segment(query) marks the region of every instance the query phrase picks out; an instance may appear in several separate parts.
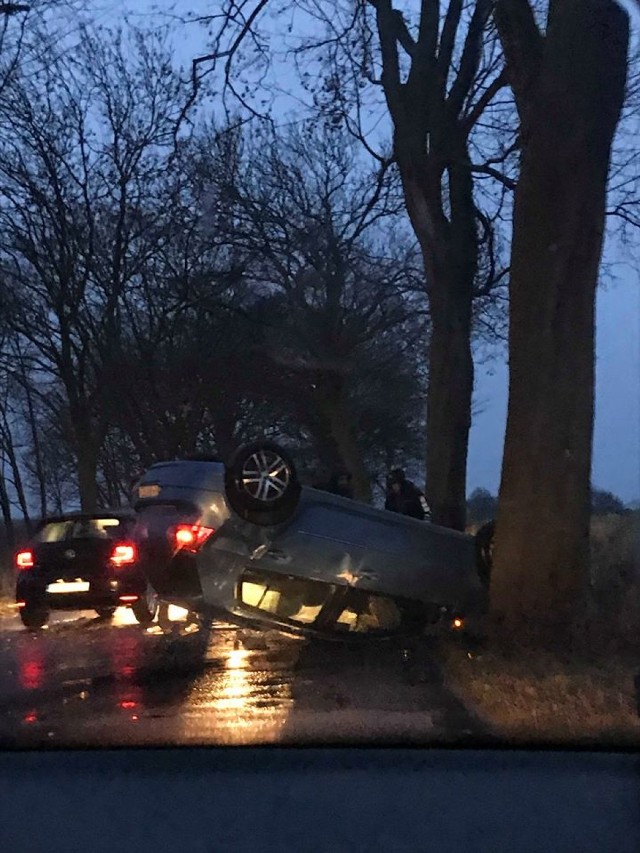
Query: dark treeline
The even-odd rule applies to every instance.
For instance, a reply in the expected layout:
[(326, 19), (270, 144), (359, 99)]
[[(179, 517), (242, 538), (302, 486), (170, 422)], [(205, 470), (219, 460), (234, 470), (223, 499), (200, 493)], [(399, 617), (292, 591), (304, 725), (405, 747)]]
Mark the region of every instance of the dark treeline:
[[(26, 519), (79, 503), (84, 507), (125, 502), (132, 476), (155, 461), (203, 451), (227, 456), (241, 441), (274, 434), (295, 449), (304, 477), (317, 478), (342, 465), (352, 471), (357, 497), (367, 501), (389, 467), (397, 463), (422, 465), (427, 371), (421, 344), (429, 335), (430, 323), (419, 251), (405, 222), (397, 173), (363, 157), (355, 141), (340, 128), (305, 120), (278, 132), (269, 122), (220, 126), (205, 120), (176, 137), (179, 114), (188, 96), (161, 38), (147, 32), (86, 32), (72, 60), (45, 50), (35, 73), (14, 76), (0, 103), (0, 455), (0, 505), (10, 539), (13, 516)], [(490, 305), (478, 311), (478, 326), (485, 340), (495, 320)]]
[[(175, 71), (170, 42), (180, 24), (176, 15), (164, 31), (80, 29), (73, 50), (61, 49), (49, 3), (42, 0), (40, 17), (5, 15), (0, 48), (0, 512), (11, 538), (11, 521), (78, 502), (84, 507), (124, 501), (133, 475), (155, 460), (201, 451), (227, 456), (242, 440), (275, 435), (295, 452), (305, 479), (323, 479), (337, 465), (351, 471), (357, 498), (371, 501), (386, 469), (400, 463), (422, 478), (436, 523), (463, 530), (466, 522), (466, 474), (476, 361), (487, 344), (508, 343), (509, 397), (490, 605), (496, 624), (513, 633), (526, 621), (540, 638), (569, 626), (587, 580), (594, 405), (595, 302), (605, 230), (628, 252), (638, 219), (638, 149), (633, 131), (639, 95), (637, 64), (628, 61), (629, 17), (613, 0), (552, 4), (527, 0), (481, 0), (393, 4), (393, 0), (364, 3), (261, 0), (245, 18), (231, 2), (197, 20), (207, 28), (210, 52), (194, 59), (191, 76)], [(283, 61), (297, 90), (287, 117), (272, 108), (283, 91)], [(530, 537), (532, 515), (545, 530), (544, 543)]]

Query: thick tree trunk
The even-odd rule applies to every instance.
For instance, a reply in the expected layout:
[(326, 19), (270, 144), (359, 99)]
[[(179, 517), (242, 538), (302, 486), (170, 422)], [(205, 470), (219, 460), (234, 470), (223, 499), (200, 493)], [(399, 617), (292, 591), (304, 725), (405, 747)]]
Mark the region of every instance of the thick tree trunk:
[(473, 362), (471, 350), (471, 298), (458, 300), (447, 290), (438, 293), (433, 287), (430, 302), (432, 324), (429, 354), (429, 381), (427, 399), (427, 480), (426, 491), (434, 523), (460, 530), (464, 530), (466, 515), (466, 476), (473, 384)]
[(11, 510), (11, 506), (7, 490), (3, 472), (0, 471), (0, 509), (5, 530), (5, 536), (7, 545), (11, 548), (15, 546), (16, 538)]
[(221, 405), (212, 411), (213, 428), (215, 440), (216, 453), (224, 460), (230, 459), (239, 444), (236, 432), (238, 422), (235, 407), (227, 405)]
[(510, 286), (510, 364), (509, 403), (492, 583), (492, 608), (497, 620), (511, 630), (524, 626), (535, 636), (551, 636), (567, 624), (588, 574), (588, 544), (594, 385), (594, 302), (603, 236), (607, 176), (611, 146), (624, 95), (628, 33), (626, 15), (612, 1), (584, 0), (557, 5), (546, 39), (542, 65), (528, 112), (529, 121), (515, 203)]
[[(119, 507), (121, 504), (121, 494), (118, 473), (117, 461), (115, 457), (115, 451), (110, 447), (106, 447), (101, 456), (100, 465), (104, 482), (103, 494), (106, 499), (106, 505), (110, 507)], [(100, 488), (98, 492), (100, 498)]]
[(448, 174), (450, 210), (448, 219), (444, 216), (441, 197), (441, 168), (430, 166), (428, 160), (413, 152), (408, 154), (396, 138), (396, 150), (399, 160), (408, 212), (423, 253), (431, 322), (431, 337), (429, 349), (429, 381), (427, 397), (427, 468), (426, 491), (434, 523), (460, 530), (464, 530), (466, 517), (466, 474), (474, 373), (471, 345), (472, 306), (478, 248), (472, 178), (466, 140), (451, 133), (450, 137)]
[(77, 471), (81, 510), (91, 513), (97, 509), (98, 497), (97, 477), (98, 455), (94, 442), (90, 439), (86, 441), (78, 441), (76, 450), (77, 454)]
[(344, 467), (351, 473), (355, 499), (368, 503), (372, 502), (372, 494), (370, 478), (365, 466), (359, 447), (349, 423), (339, 408), (335, 408), (331, 418), (332, 432)]
[(13, 446), (12, 444), (9, 455), (12, 470), (14, 487), (18, 500), (27, 531), (31, 533), (31, 521), (28, 504), (25, 492), (19, 463)]
[(319, 384), (318, 395), (318, 403), (321, 413), (325, 419), (342, 463), (352, 476), (354, 495), (356, 499), (370, 504), (372, 500), (371, 482), (360, 449), (356, 440), (346, 400), (342, 376), (327, 373)]
[(316, 471), (316, 475), (328, 476), (342, 464), (335, 440), (331, 432), (327, 419), (324, 415), (309, 417), (309, 411), (302, 408), (299, 412), (299, 420), (306, 425), (312, 437), (316, 457), (320, 465), (320, 469)]
[(2, 422), (0, 429), (2, 436), (3, 449), (11, 469), (13, 486), (26, 526), (28, 532), (30, 532), (31, 526), (28, 506), (22, 480), (19, 462), (17, 456), (11, 426), (6, 408), (3, 407), (1, 413)]
[(46, 480), (42, 458), (40, 442), (33, 401), (33, 397), (30, 384), (27, 380), (24, 370), (23, 364), (22, 367), (23, 385), (26, 397), (29, 426), (31, 434), (33, 453), (33, 458), (38, 485), (38, 489), (40, 506), (40, 517), (43, 518), (47, 516), (47, 503)]

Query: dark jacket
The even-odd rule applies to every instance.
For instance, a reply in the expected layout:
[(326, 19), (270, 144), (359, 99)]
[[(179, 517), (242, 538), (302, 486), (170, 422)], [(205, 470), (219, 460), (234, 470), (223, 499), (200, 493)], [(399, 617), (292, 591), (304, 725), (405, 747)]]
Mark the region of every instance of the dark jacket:
[[(341, 471), (332, 475), (328, 482), (316, 481), (312, 487), (319, 490), (351, 499), (354, 499), (354, 492), (351, 475), (346, 472)], [(339, 482), (346, 479), (348, 482)]]
[[(351, 475), (341, 472), (332, 476), (328, 486), (327, 491), (337, 495), (351, 499), (354, 499), (354, 493)], [(346, 480), (348, 482), (339, 482), (342, 480)]]
[(390, 484), (386, 496), (385, 509), (415, 518), (421, 520), (425, 520), (428, 516), (425, 510), (426, 504), (423, 493), (410, 481), (405, 479), (399, 482), (400, 488), (399, 492), (394, 492)]

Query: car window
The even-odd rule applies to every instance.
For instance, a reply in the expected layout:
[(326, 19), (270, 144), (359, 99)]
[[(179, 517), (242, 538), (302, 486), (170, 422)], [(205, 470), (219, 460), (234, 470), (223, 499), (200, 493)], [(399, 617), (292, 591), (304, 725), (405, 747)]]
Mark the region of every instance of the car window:
[(394, 630), (400, 627), (402, 617), (399, 604), (391, 598), (363, 594), (358, 601), (348, 605), (341, 610), (337, 618), (337, 623), (340, 627), (345, 626), (349, 632), (363, 633), (374, 631)]
[(306, 624), (312, 624), (318, 619), (323, 607), (333, 594), (334, 588), (329, 584), (274, 575), (267, 575), (248, 572), (243, 578), (239, 586), (239, 597), (241, 602), (249, 607), (265, 611), (283, 619)]
[(45, 524), (34, 536), (34, 540), (38, 542), (50, 543), (63, 541), (69, 534), (73, 526), (73, 521), (58, 521)]
[(75, 521), (73, 524), (69, 535), (71, 539), (112, 539), (121, 537), (126, 534), (131, 527), (131, 525), (117, 518), (97, 518)]

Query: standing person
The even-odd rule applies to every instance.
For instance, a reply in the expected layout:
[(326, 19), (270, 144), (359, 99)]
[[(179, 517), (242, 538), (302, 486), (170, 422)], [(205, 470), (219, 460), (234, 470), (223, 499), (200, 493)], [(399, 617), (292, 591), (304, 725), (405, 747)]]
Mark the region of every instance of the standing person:
[(319, 490), (351, 499), (354, 499), (354, 491), (352, 483), (352, 474), (345, 469), (336, 469), (327, 481), (316, 480), (312, 487)]
[(352, 482), (352, 474), (344, 469), (334, 472), (330, 480), (329, 485), (327, 490), (334, 494), (351, 499), (354, 499), (354, 492)]
[(421, 520), (429, 520), (431, 515), (430, 510), (424, 495), (415, 484), (406, 479), (405, 471), (401, 469), (394, 469), (387, 479), (387, 493), (385, 503), (385, 509)]

